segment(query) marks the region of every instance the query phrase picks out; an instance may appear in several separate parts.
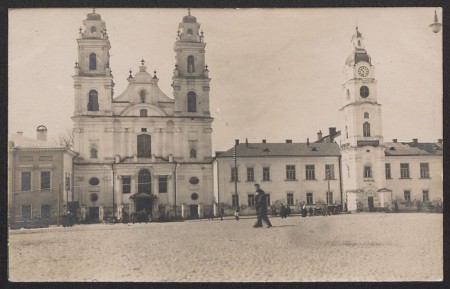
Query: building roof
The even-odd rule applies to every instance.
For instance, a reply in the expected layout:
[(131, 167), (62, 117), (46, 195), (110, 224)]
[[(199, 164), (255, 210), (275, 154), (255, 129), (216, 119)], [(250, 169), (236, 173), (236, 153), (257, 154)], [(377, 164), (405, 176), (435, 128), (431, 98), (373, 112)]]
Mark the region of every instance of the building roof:
[(415, 155), (443, 155), (443, 143), (430, 143), (408, 142), (386, 142), (382, 144), (385, 148), (385, 156), (394, 156)]
[[(340, 156), (340, 149), (338, 143), (262, 143), (243, 143), (237, 145), (236, 152), (237, 150), (237, 157), (269, 157), (276, 156), (281, 157), (286, 156)], [(216, 152), (216, 157), (233, 157), (234, 153), (234, 148), (232, 148), (224, 152)]]
[(58, 145), (57, 143), (38, 140), (36, 139), (32, 139), (24, 136), (20, 134), (12, 134), (10, 135), (9, 135), (8, 139), (14, 143), (14, 148), (23, 148), (44, 149), (66, 149), (66, 147), (64, 146)]

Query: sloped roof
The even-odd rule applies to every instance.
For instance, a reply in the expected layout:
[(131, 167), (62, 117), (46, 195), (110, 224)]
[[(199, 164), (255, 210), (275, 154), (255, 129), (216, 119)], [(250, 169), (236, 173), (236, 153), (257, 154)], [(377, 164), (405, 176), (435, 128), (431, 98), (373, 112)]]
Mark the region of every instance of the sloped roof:
[[(238, 157), (259, 157), (282, 156), (340, 156), (340, 149), (338, 143), (309, 143), (309, 145), (306, 143), (244, 143), (237, 145), (236, 149)], [(234, 147), (224, 152), (216, 152), (216, 157), (233, 157), (234, 153)]]
[(385, 148), (385, 155), (388, 156), (416, 155), (443, 155), (443, 143), (423, 143), (407, 142), (409, 143), (401, 142), (387, 142), (382, 144)]
[(17, 148), (25, 148), (46, 149), (65, 149), (65, 146), (58, 145), (57, 143), (38, 140), (36, 139), (32, 139), (19, 134), (11, 134), (8, 136), (8, 140), (14, 142), (14, 147)]

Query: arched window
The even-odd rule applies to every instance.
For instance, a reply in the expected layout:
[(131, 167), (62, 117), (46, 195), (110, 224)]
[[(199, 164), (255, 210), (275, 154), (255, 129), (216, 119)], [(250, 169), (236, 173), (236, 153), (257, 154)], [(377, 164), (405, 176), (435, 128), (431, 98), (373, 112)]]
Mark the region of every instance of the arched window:
[(366, 137), (370, 137), (370, 124), (367, 122), (366, 121), (363, 125), (363, 136)]
[(92, 147), (90, 151), (90, 158), (97, 158), (98, 156), (98, 151), (96, 147)]
[(91, 33), (97, 32), (96, 31), (96, 26), (92, 26), (90, 29)]
[(89, 56), (89, 70), (96, 70), (96, 55), (95, 53), (91, 53)]
[(367, 98), (369, 95), (369, 88), (366, 86), (361, 86), (360, 89), (360, 96), (364, 98)]
[(195, 92), (192, 92), (192, 91), (188, 93), (187, 98), (188, 112), (196, 112), (196, 96)]
[(147, 110), (145, 109), (141, 109), (140, 112), (140, 116), (143, 117), (147, 117), (148, 115), (147, 114)]
[(187, 34), (192, 35), (193, 35), (193, 30), (192, 29), (188, 29), (187, 32)]
[(347, 138), (348, 140), (348, 126), (345, 126), (346, 139)]
[(140, 93), (141, 102), (144, 103), (145, 101), (146, 95), (146, 91), (145, 90), (141, 90)]
[(369, 113), (367, 112), (364, 113), (364, 118), (367, 119), (369, 119)]
[(195, 72), (194, 61), (194, 57), (192, 56), (188, 56), (187, 60), (188, 66), (188, 73), (192, 73)]
[(358, 46), (361, 46), (361, 43), (359, 39), (358, 42)]
[(142, 134), (137, 136), (137, 156), (140, 157), (151, 157), (151, 136), (146, 134)]
[(197, 158), (197, 152), (195, 148), (191, 148), (190, 151), (190, 158)]
[(348, 88), (346, 91), (347, 100), (348, 99), (350, 99), (350, 92)]
[(150, 194), (152, 193), (151, 186), (151, 175), (149, 171), (145, 169), (143, 170), (141, 170), (138, 175), (138, 193), (146, 193)]
[(98, 111), (99, 109), (98, 97), (98, 93), (96, 90), (92, 90), (90, 91), (89, 92), (88, 107), (88, 111)]

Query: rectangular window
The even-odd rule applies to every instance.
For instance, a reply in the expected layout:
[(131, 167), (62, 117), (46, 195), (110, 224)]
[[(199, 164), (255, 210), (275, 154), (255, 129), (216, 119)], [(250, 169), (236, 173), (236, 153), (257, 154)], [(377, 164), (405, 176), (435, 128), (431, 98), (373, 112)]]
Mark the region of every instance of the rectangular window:
[(421, 178), (430, 178), (429, 175), (429, 163), (420, 163), (420, 172)]
[(333, 192), (327, 192), (326, 197), (327, 195), (327, 204), (332, 204), (333, 202)]
[(255, 202), (254, 194), (248, 194), (248, 206), (254, 206), (255, 204), (254, 200)]
[(306, 201), (308, 205), (312, 205), (313, 203), (313, 193), (311, 192), (309, 193), (307, 193), (306, 196)]
[(305, 166), (306, 176), (306, 180), (315, 180), (315, 166), (313, 165), (307, 165)]
[(386, 163), (385, 166), (385, 171), (386, 179), (390, 179), (392, 178), (391, 175), (391, 165), (390, 163)]
[(27, 171), (28, 172), (21, 172), (21, 191), (30, 191), (31, 189), (31, 172)]
[(331, 180), (335, 179), (334, 169), (334, 165), (332, 164), (327, 164), (329, 165), (325, 165), (325, 179), (329, 179)]
[(270, 206), (271, 204), (270, 198), (270, 194), (265, 194), (266, 200), (266, 205)]
[(364, 178), (372, 178), (372, 175), (371, 166), (364, 166)]
[(158, 192), (161, 193), (167, 193), (168, 191), (168, 180), (167, 176), (159, 176), (158, 179), (158, 188), (159, 188)]
[(404, 193), (404, 200), (408, 202), (411, 201), (411, 195), (409, 190), (405, 190)]
[(22, 161), (24, 162), (33, 161), (33, 157), (31, 156), (22, 156), (20, 157), (19, 158), (19, 159), (22, 163)]
[(294, 203), (294, 198), (293, 193), (287, 193), (287, 205), (293, 205)]
[(234, 194), (232, 196), (232, 207), (235, 208), (236, 208), (236, 207), (239, 202), (239, 196), (238, 196)]
[(296, 180), (296, 172), (295, 165), (286, 165), (286, 179), (289, 180)]
[(428, 202), (429, 200), (429, 192), (428, 190), (424, 190), (422, 191), (423, 195), (423, 202)]
[(263, 167), (263, 181), (270, 181), (270, 168), (268, 167)]
[(24, 220), (29, 219), (31, 219), (32, 215), (31, 205), (22, 205), (21, 211), (22, 215), (22, 219)]
[(247, 181), (251, 182), (254, 181), (254, 168), (247, 168)]
[(131, 193), (131, 177), (129, 176), (123, 176), (122, 179), (122, 193), (124, 194)]
[(51, 156), (39, 156), (39, 161), (52, 161), (53, 159), (53, 157)]
[(51, 210), (51, 206), (48, 204), (44, 204), (42, 205), (41, 206), (41, 217), (42, 219), (46, 219), (50, 218)]
[(50, 190), (51, 179), (51, 175), (49, 171), (42, 171), (41, 174), (41, 190)]
[(404, 179), (406, 178), (410, 178), (409, 171), (409, 164), (407, 163), (401, 163), (400, 166), (400, 178)]
[(231, 170), (231, 181), (238, 181), (238, 168), (232, 167)]

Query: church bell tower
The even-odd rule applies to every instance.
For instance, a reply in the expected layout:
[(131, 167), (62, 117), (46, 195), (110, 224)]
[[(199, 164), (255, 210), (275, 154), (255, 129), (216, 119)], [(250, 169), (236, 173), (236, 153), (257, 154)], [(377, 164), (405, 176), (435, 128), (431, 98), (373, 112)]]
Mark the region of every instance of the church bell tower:
[(110, 56), (109, 51), (111, 47), (105, 24), (100, 15), (95, 12), (95, 8), (93, 12), (88, 14), (86, 19), (83, 21), (84, 29), (80, 27), (79, 31), (78, 44), (78, 59), (75, 65), (74, 85), (75, 89), (75, 102), (74, 117), (87, 115), (104, 116), (108, 116), (112, 115), (112, 98), (114, 82), (109, 65)]
[(345, 80), (343, 87), (343, 105), (341, 110), (344, 120), (344, 124), (341, 135), (343, 188), (345, 192), (349, 210), (355, 210), (358, 204), (367, 208), (384, 206), (385, 198), (383, 194), (385, 194), (385, 153), (383, 145), (381, 105), (378, 103), (375, 70), (371, 59), (366, 50), (362, 34), (357, 27), (351, 41), (353, 48), (346, 61), (344, 70)]
[(210, 117), (209, 102), (209, 87), (210, 80), (208, 76), (208, 68), (205, 61), (205, 47), (203, 31), (200, 31), (200, 24), (197, 22), (196, 17), (192, 16), (189, 9), (188, 15), (184, 17), (181, 23), (180, 23), (174, 48), (176, 55), (176, 62), (175, 66), (172, 86), (174, 91), (175, 106), (174, 110), (175, 116), (200, 117)]

